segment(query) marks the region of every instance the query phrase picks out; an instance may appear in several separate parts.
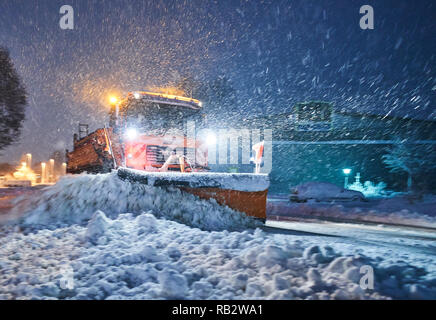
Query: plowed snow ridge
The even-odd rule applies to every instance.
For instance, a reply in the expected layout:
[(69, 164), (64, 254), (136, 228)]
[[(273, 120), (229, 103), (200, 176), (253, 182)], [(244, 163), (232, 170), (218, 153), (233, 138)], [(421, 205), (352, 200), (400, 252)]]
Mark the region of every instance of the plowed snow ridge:
[(43, 225), (48, 226), (59, 225), (82, 224), (89, 220), (96, 210), (101, 210), (113, 219), (119, 214), (127, 212), (137, 214), (150, 211), (157, 217), (175, 221), (204, 230), (231, 230), (251, 228), (256, 227), (259, 223), (250, 217), (226, 207), (221, 206), (214, 201), (200, 200), (195, 196), (181, 192), (177, 189), (164, 189), (123, 181), (114, 173), (107, 174), (70, 176), (62, 178), (56, 185), (47, 188), (36, 198), (27, 203), (21, 203), (24, 199), (17, 199), (16, 210), (24, 211), (23, 225)]

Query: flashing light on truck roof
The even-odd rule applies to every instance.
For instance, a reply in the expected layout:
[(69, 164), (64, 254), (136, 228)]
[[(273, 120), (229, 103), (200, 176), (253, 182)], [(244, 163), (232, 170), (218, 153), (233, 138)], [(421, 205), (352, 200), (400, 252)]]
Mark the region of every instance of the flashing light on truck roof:
[(139, 99), (143, 96), (150, 96), (167, 99), (192, 103), (200, 107), (202, 107), (202, 102), (196, 99), (187, 97), (170, 94), (163, 93), (159, 93), (143, 91), (139, 91), (139, 92), (130, 93), (127, 95), (132, 96), (132, 94), (135, 99)]
[(118, 103), (118, 98), (115, 96), (111, 95), (110, 97), (109, 95), (109, 103), (112, 105), (114, 105)]

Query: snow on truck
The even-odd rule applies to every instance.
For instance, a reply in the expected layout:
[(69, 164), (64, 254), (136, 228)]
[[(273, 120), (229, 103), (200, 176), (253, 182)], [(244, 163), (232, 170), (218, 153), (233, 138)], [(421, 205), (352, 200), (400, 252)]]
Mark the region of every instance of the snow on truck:
[[(72, 152), (67, 152), (67, 172), (74, 174), (83, 172), (102, 173), (116, 169), (118, 176), (122, 179), (158, 187), (175, 187), (204, 199), (215, 199), (218, 203), (260, 219), (266, 220), (266, 204), (269, 179), (268, 174), (252, 173), (211, 173), (208, 164), (208, 147), (205, 141), (187, 135), (183, 125), (188, 121), (203, 122), (201, 102), (195, 99), (180, 96), (150, 92), (129, 93), (122, 101), (113, 101), (110, 113), (109, 128), (104, 127), (82, 137), (74, 136), (74, 148)], [(259, 159), (262, 155), (262, 147), (255, 158)]]

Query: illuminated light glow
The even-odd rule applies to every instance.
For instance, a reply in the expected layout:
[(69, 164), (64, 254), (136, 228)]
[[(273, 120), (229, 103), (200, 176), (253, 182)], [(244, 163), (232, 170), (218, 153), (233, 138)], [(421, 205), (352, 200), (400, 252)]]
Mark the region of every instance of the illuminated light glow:
[(127, 139), (132, 140), (136, 138), (138, 134), (137, 130), (134, 128), (131, 128), (127, 129), (127, 130), (125, 135)]
[(27, 162), (21, 162), (21, 166), (17, 168), (15, 172), (12, 175), (15, 179), (20, 180), (29, 180), (33, 186), (34, 183), (35, 185), (36, 179), (36, 175), (32, 170), (29, 166), (28, 168)]
[(43, 162), (41, 164), (41, 178), (40, 183), (43, 184), (46, 182), (46, 164), (47, 163)]
[(109, 99), (109, 103), (113, 105), (114, 105), (118, 102), (118, 98), (115, 96), (110, 96)]
[(347, 175), (351, 173), (351, 169), (347, 168), (344, 168), (343, 171), (344, 174)]
[(133, 94), (135, 98), (136, 99), (140, 99), (141, 95), (139, 93), (135, 93)]
[(32, 160), (32, 155), (29, 153), (27, 153), (26, 156), (26, 163), (28, 168), (31, 168)]
[(349, 168), (346, 168), (342, 169), (342, 170), (345, 176), (344, 179), (344, 189), (347, 189), (348, 188), (348, 184), (349, 174), (350, 174), (352, 170)]
[(217, 140), (215, 134), (211, 133), (207, 135), (206, 139), (206, 143), (209, 145), (215, 145)]
[(127, 157), (130, 159), (133, 157), (132, 154), (129, 153)]

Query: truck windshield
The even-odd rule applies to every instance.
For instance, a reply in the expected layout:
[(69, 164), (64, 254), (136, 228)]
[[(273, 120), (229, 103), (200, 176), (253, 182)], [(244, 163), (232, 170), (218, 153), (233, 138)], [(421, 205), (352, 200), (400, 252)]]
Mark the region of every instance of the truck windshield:
[(188, 121), (195, 121), (199, 119), (200, 114), (199, 110), (183, 106), (159, 103), (137, 100), (130, 100), (125, 105), (120, 108), (121, 125), (126, 128), (133, 127), (142, 131), (149, 133), (162, 135), (169, 131), (175, 131), (183, 130), (184, 124)]

